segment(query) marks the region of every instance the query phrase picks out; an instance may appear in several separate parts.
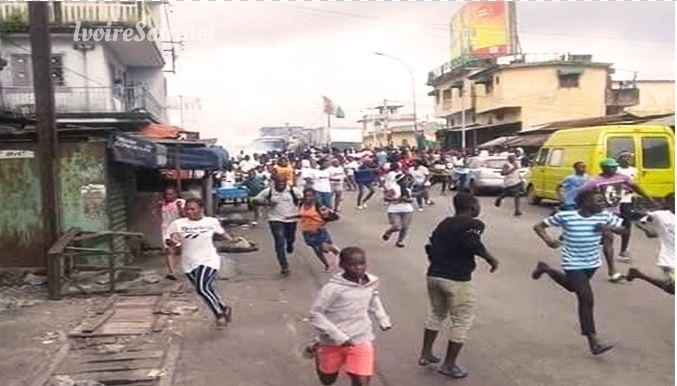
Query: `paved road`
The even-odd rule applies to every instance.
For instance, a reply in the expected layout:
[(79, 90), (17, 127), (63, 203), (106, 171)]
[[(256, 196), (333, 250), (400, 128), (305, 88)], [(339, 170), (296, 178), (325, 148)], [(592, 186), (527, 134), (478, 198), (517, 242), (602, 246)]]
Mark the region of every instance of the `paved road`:
[[(487, 223), (486, 244), (502, 262), (498, 272), (490, 274), (486, 265), (479, 263), (475, 279), (480, 298), (479, 314), (460, 362), (471, 371), (470, 377), (455, 383), (482, 386), (535, 385), (674, 385), (674, 298), (639, 282), (619, 284), (608, 283), (603, 269), (595, 278), (596, 318), (600, 335), (617, 344), (615, 349), (601, 357), (593, 357), (588, 353), (585, 340), (578, 332), (575, 298), (544, 278), (537, 282), (529, 279), (529, 274), (538, 258), (557, 263), (557, 252), (546, 248), (531, 231), (531, 226), (550, 211), (544, 207), (527, 207), (525, 217), (516, 219), (511, 216), (511, 203), (506, 201), (504, 208), (494, 208), (488, 198), (482, 198), (483, 208), (482, 219)], [(314, 334), (305, 317), (314, 293), (326, 278), (306, 247), (298, 242), (290, 279), (278, 279), (267, 229), (261, 228), (247, 234), (261, 243), (262, 252), (235, 257), (240, 274), (233, 280), (219, 283), (221, 292), (236, 306), (235, 322), (227, 332), (213, 332), (207, 313), (203, 313), (185, 330), (183, 350), (174, 379), (179, 386), (244, 385), (317, 385), (311, 363), (301, 358), (300, 347)], [(332, 234), (340, 246), (359, 245), (367, 250), (371, 271), (382, 278), (382, 297), (395, 325), (394, 331), (379, 334), (377, 360), (379, 374), (373, 385), (438, 385), (447, 381), (436, 374), (433, 368), (422, 369), (415, 366), (427, 307), (424, 276), (426, 261), (422, 248), (431, 230), (448, 212), (447, 200), (440, 197), (437, 205), (415, 214), (407, 249), (399, 249), (382, 242), (379, 237), (385, 227), (385, 214), (376, 199), (366, 211), (356, 212), (352, 205), (346, 205), (341, 221), (331, 225)], [(657, 244), (636, 234), (630, 249), (640, 267), (652, 270)], [(435, 350), (441, 356), (447, 343), (440, 338)], [(338, 384), (347, 385), (344, 378)]]

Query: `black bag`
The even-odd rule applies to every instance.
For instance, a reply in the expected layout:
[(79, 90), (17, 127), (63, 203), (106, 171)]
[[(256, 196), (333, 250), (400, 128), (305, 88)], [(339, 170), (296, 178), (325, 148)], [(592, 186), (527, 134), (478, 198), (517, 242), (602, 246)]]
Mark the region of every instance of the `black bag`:
[(326, 208), (327, 210), (324, 214), (321, 210), (320, 211), (321, 207), (318, 202), (315, 202), (315, 208), (320, 215), (324, 221), (329, 222), (337, 221), (340, 219), (339, 215), (335, 212), (328, 208)]

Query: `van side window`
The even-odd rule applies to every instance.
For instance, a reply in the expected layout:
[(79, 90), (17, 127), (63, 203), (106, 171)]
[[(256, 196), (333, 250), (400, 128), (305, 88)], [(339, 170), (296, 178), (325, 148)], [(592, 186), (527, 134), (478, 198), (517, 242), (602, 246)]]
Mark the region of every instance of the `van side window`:
[(642, 137), (642, 164), (644, 169), (665, 169), (670, 167), (670, 152), (667, 138), (663, 137)]
[(623, 152), (630, 152), (635, 154), (635, 146), (633, 137), (609, 137), (607, 140), (607, 157), (612, 158), (616, 158)]
[(550, 156), (548, 164), (548, 166), (561, 166), (561, 163), (564, 151), (563, 149), (553, 149)]
[(539, 154), (538, 160), (537, 161), (537, 165), (542, 166), (546, 164), (546, 161), (548, 157), (549, 151), (550, 150), (546, 148), (542, 148)]

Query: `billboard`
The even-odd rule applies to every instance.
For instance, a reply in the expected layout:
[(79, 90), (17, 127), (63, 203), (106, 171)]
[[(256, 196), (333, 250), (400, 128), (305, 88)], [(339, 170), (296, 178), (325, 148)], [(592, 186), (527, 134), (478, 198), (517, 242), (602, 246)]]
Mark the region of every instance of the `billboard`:
[(495, 1), (489, 2), (481, 1), (466, 3), (453, 17), (451, 23), (451, 57), (452, 67), (476, 59), (506, 55), (512, 53), (514, 36), (514, 4), (502, 1)]

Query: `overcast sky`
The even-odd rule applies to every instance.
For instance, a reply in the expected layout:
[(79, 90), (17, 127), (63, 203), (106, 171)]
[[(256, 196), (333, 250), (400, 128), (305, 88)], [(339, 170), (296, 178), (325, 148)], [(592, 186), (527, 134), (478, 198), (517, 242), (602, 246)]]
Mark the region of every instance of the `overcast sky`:
[[(408, 70), (395, 60), (373, 55), (375, 50), (399, 57), (408, 62), (415, 74), (418, 115), (433, 118), (432, 99), (426, 95), (431, 88), (425, 85), (428, 72), (448, 61), (450, 56), (449, 21), (462, 4), (458, 2), (179, 2), (171, 4), (170, 22), (174, 39), (189, 28), (214, 28), (214, 42), (189, 41), (178, 53), (177, 74), (169, 76), (169, 94), (195, 96), (203, 99), (201, 137), (216, 137), (232, 151), (257, 136), (259, 127), (286, 124), (313, 127), (324, 125), (321, 96), (327, 95), (346, 111), (346, 119), (334, 121), (336, 126), (358, 126), (357, 121), (368, 107), (374, 106), (386, 99), (400, 102), (411, 110), (411, 86)], [(632, 71), (638, 71), (638, 79), (674, 79), (675, 5), (670, 2), (518, 2), (517, 7), (518, 32), (523, 52), (530, 53), (568, 52), (593, 54), (595, 60), (615, 63), (618, 78), (632, 78)]]

